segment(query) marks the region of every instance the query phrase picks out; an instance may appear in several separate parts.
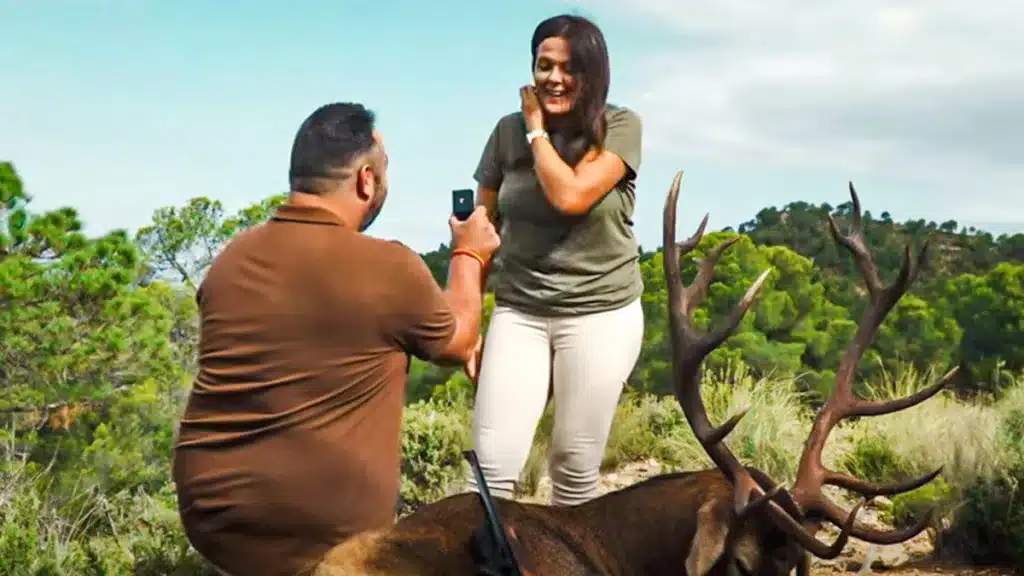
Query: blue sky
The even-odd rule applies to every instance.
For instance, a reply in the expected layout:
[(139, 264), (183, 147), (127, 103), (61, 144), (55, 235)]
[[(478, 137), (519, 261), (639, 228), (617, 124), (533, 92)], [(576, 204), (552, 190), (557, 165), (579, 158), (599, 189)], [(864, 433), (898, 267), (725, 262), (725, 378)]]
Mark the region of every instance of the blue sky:
[(1024, 177), (1020, 109), (1024, 69), (1018, 61), (997, 65), (994, 58), (1022, 42), (1007, 20), (1014, 8), (935, 12), (914, 1), (894, 11), (884, 0), (867, 0), (849, 15), (840, 3), (812, 2), (799, 18), (778, 17), (785, 0), (751, 4), (737, 2), (637, 0), (626, 5), (608, 1), (518, 0), (514, 2), (375, 0), (240, 1), (236, 0), (0, 0), (0, 53), (4, 54), (4, 86), (0, 87), (0, 159), (13, 160), (39, 210), (70, 204), (80, 211), (90, 232), (144, 226), (155, 209), (205, 194), (235, 209), (286, 189), (288, 153), (296, 127), (316, 106), (333, 101), (361, 101), (375, 110), (391, 157), (389, 202), (370, 232), (427, 251), (446, 241), (451, 188), (474, 187), (471, 175), (481, 148), (496, 119), (518, 107), (517, 87), (529, 81), (529, 38), (536, 23), (548, 16), (569, 10), (592, 17), (604, 29), (612, 56), (612, 101), (634, 108), (645, 121), (645, 148), (638, 189), (636, 232), (644, 247), (660, 245), (660, 221), (665, 191), (676, 169), (687, 170), (679, 217), (684, 234), (708, 211), (714, 228), (740, 224), (765, 206), (797, 200), (843, 203), (847, 179), (855, 180), (866, 208), (901, 218), (954, 219), (999, 230), (1024, 230)]

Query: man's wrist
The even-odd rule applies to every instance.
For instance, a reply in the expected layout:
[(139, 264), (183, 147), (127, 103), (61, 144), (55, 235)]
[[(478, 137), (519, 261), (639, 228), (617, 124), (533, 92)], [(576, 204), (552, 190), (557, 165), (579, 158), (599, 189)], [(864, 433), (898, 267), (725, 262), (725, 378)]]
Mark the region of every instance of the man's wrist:
[(482, 254), (475, 250), (468, 248), (454, 248), (451, 253), (451, 258), (453, 261), (456, 256), (465, 256), (477, 261), (480, 265), (481, 269), (486, 269), (488, 264), (488, 259), (483, 256)]
[(449, 289), (454, 286), (453, 281), (463, 288), (468, 290), (464, 297), (481, 299), (488, 274), (488, 261), (477, 250), (462, 248), (457, 248), (452, 250), (449, 261), (448, 273)]

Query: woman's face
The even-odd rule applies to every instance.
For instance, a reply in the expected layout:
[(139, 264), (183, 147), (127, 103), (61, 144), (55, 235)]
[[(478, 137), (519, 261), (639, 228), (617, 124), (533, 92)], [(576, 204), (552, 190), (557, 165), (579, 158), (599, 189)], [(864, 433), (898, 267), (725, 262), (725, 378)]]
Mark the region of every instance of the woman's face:
[(549, 37), (538, 46), (536, 59), (533, 71), (534, 83), (539, 101), (546, 113), (550, 115), (558, 115), (565, 114), (571, 111), (578, 97), (578, 84), (571, 73), (570, 50), (568, 42), (562, 37)]

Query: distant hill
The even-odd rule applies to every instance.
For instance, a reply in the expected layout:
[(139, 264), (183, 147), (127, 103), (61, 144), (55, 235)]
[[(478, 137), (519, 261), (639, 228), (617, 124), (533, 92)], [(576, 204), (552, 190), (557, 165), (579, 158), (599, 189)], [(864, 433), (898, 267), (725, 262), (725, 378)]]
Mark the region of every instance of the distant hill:
[(1011, 235), (1024, 233), (1024, 221), (1019, 222), (979, 223), (978, 222), (966, 224), (980, 230), (984, 230), (997, 236), (1005, 234)]
[[(930, 234), (932, 249), (928, 276), (950, 276), (966, 273), (982, 273), (1002, 261), (1024, 261), (1024, 234), (999, 234), (951, 220), (940, 223), (920, 219), (895, 222), (887, 212), (876, 213), (866, 210), (863, 217), (864, 232), (867, 242), (875, 252), (880, 271), (886, 276), (898, 272), (902, 259), (903, 244), (909, 239), (916, 245)], [(740, 225), (738, 231), (748, 235), (758, 244), (785, 245), (806, 256), (813, 258), (817, 266), (827, 270), (854, 273), (852, 260), (833, 243), (829, 235), (827, 217), (829, 213), (843, 222), (852, 212), (852, 203), (847, 202), (834, 207), (828, 204), (815, 205), (803, 202), (793, 202), (780, 209), (773, 207), (763, 209), (751, 220)]]
[[(929, 264), (922, 270), (918, 285), (924, 287), (932, 281), (966, 273), (983, 274), (1001, 261), (1024, 262), (1024, 223), (1019, 225), (1007, 224), (970, 225), (952, 220), (938, 223), (922, 219), (895, 222), (888, 212), (864, 210), (863, 225), (867, 243), (872, 249), (883, 280), (889, 280), (897, 273), (902, 261), (904, 243), (910, 238), (914, 246), (918, 246), (925, 236), (931, 235)], [(849, 290), (854, 285), (848, 280), (857, 276), (852, 259), (834, 243), (829, 234), (827, 215), (831, 213), (843, 229), (848, 225), (847, 218), (852, 212), (852, 202), (846, 202), (835, 206), (825, 203), (818, 205), (805, 202), (792, 202), (780, 208), (768, 207), (761, 210), (750, 220), (739, 225), (735, 231), (748, 235), (758, 244), (786, 246), (813, 260), (824, 280), (831, 285), (830, 292), (838, 301), (859, 307)], [(423, 255), (436, 278), (443, 284), (447, 275), (448, 247), (442, 244), (438, 249)], [(644, 261), (658, 251), (644, 247), (642, 257)], [(846, 282), (828, 282), (845, 276)]]

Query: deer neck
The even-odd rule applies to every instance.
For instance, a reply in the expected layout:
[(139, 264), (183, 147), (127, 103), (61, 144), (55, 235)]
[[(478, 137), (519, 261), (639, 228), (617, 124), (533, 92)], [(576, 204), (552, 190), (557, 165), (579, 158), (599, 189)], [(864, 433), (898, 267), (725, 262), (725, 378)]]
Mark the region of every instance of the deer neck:
[(616, 492), (610, 493), (572, 509), (571, 531), (580, 531), (578, 540), (585, 543), (593, 542), (588, 551), (594, 555), (596, 563), (604, 566), (607, 574), (627, 575), (632, 574), (678, 574), (686, 559), (690, 542), (696, 530), (694, 512), (710, 498), (731, 498), (731, 487), (718, 470), (666, 474), (652, 478)]

